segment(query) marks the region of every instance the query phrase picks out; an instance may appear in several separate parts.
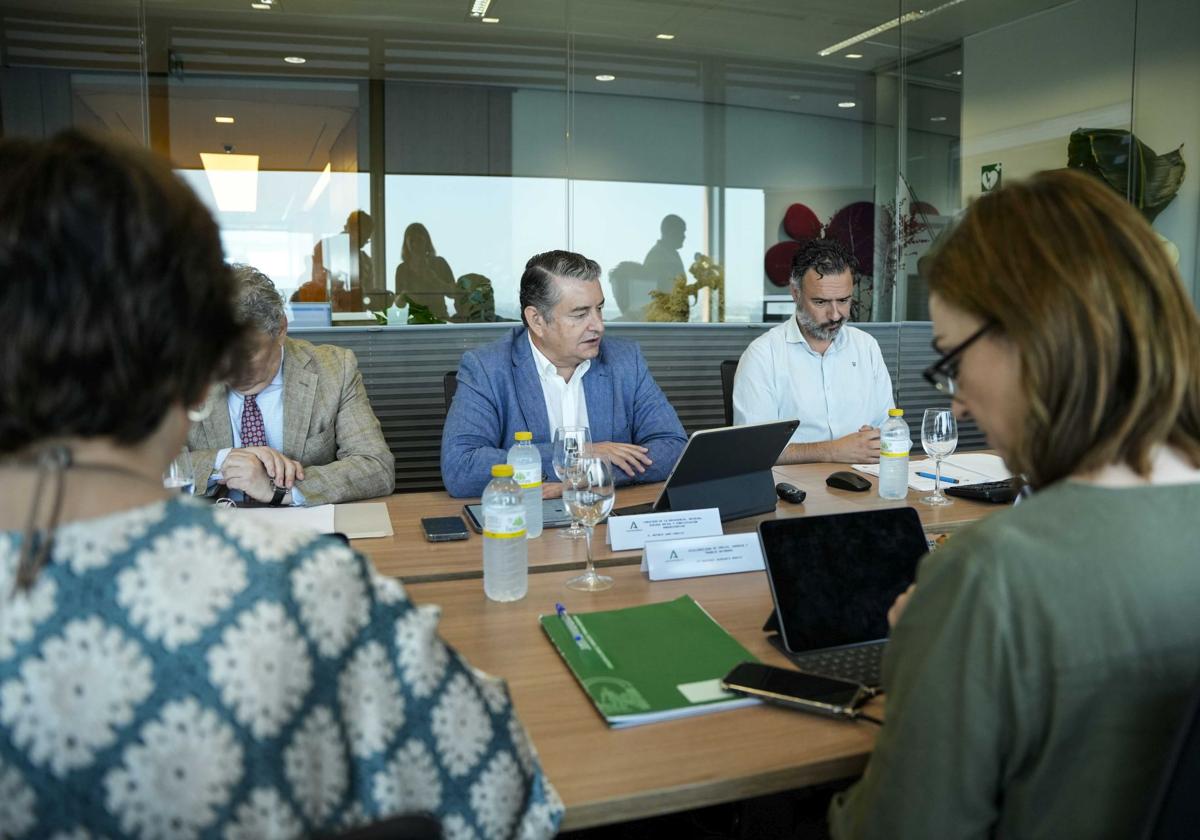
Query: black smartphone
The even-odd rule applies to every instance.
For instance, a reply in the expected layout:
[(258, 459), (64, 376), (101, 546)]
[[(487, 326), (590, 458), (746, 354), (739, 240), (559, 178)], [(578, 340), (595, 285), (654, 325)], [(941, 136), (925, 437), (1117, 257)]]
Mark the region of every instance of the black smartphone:
[(818, 714), (843, 718), (855, 718), (859, 706), (872, 696), (871, 690), (856, 683), (752, 662), (745, 662), (736, 666), (721, 682), (726, 689), (758, 698), (770, 703), (778, 704)]
[(422, 518), (421, 523), (426, 539), (431, 542), (461, 540), (468, 540), (469, 533), (461, 518), (456, 516)]

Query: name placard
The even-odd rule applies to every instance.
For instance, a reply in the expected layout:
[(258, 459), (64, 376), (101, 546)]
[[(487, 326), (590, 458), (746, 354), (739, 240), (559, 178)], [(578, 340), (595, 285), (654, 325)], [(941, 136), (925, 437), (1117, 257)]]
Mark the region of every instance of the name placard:
[(644, 548), (647, 542), (653, 540), (678, 539), (721, 535), (723, 531), (718, 507), (683, 511), (674, 511), (627, 516), (610, 516), (608, 520), (607, 537), (613, 551), (620, 551)]
[(662, 540), (645, 543), (642, 568), (653, 581), (764, 570), (764, 561), (757, 532), (677, 540)]

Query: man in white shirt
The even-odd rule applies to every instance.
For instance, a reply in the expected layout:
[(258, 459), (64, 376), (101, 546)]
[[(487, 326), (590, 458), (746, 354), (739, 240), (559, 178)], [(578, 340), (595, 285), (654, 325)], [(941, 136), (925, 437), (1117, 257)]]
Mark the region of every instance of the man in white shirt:
[(777, 462), (781, 464), (818, 462), (876, 463), (880, 452), (879, 430), (894, 402), (891, 379), (877, 342), (868, 333), (848, 325), (853, 287), (854, 258), (838, 241), (816, 238), (806, 244), (794, 257), (789, 288), (796, 305), (796, 316), (757, 338), (742, 355), (736, 372), (733, 400), (735, 425), (797, 418), (801, 423)]
[[(479, 496), (490, 477), (490, 466), (504, 461), (516, 431), (530, 431), (543, 460), (544, 477), (552, 477), (552, 435), (560, 426), (588, 426), (596, 452), (610, 458), (618, 483), (662, 481), (669, 475), (687, 440), (676, 413), (651, 376), (636, 343), (604, 337), (603, 298), (598, 264), (580, 254), (553, 250), (530, 259), (520, 281), (523, 324), (495, 342), (465, 352), (458, 371), (458, 386), (443, 429), (441, 460), (443, 482), (452, 496)], [(543, 484), (544, 496), (561, 492), (561, 484)]]

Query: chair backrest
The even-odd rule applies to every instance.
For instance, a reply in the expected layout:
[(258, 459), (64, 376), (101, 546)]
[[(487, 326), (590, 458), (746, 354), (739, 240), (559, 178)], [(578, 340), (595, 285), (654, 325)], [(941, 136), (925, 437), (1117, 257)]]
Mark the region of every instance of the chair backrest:
[(1200, 767), (1200, 689), (1193, 694), (1164, 771), (1157, 794), (1144, 827), (1143, 838), (1149, 840), (1194, 836), (1200, 821)]
[(457, 388), (457, 371), (451, 371), (443, 375), (443, 381), (444, 403), (447, 414)]
[(433, 816), (422, 814), (412, 814), (392, 817), (373, 824), (352, 829), (342, 833), (317, 835), (313, 840), (441, 840), (442, 834), (439, 822)]
[(725, 426), (733, 426), (733, 388), (735, 375), (738, 365), (739, 359), (723, 360), (720, 365), (720, 371), (724, 411)]

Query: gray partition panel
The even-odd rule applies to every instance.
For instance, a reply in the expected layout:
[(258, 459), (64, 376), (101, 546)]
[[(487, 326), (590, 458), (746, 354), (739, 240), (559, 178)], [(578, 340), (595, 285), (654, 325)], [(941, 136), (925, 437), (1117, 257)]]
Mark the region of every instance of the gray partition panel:
[[(444, 374), (457, 369), (463, 351), (499, 338), (512, 324), (347, 328), (292, 331), (294, 336), (318, 343), (333, 343), (355, 351), (366, 388), (396, 460), (397, 491), (442, 489), (439, 461), (440, 438), (445, 415), (442, 384)], [(609, 334), (639, 342), (652, 374), (680, 416), (687, 433), (724, 424), (719, 369), (722, 360), (739, 358), (746, 345), (775, 324), (615, 324), (606, 325)], [(921, 379), (920, 371), (933, 360), (928, 323), (857, 323), (879, 341), (901, 406), (905, 407), (919, 449), (921, 413), (925, 407), (946, 402)], [(961, 448), (982, 445), (977, 431), (965, 424), (959, 439)]]

